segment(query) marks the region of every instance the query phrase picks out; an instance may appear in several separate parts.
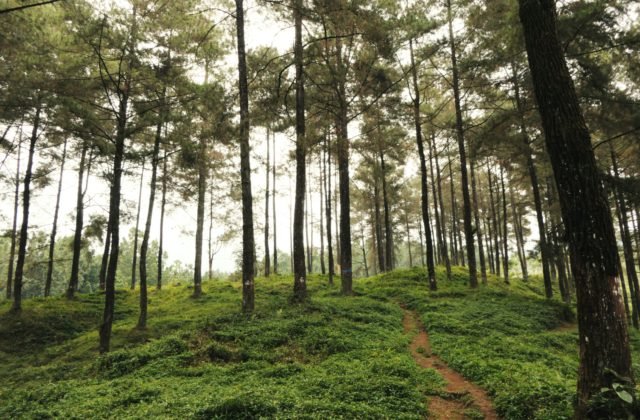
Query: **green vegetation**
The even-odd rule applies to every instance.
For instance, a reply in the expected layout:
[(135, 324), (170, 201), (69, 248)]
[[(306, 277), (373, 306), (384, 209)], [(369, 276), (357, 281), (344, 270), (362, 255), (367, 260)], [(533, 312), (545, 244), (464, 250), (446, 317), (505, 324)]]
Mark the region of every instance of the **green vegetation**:
[[(176, 286), (150, 294), (149, 330), (133, 330), (137, 317), (137, 293), (121, 291), (117, 296), (112, 352), (100, 358), (97, 352), (97, 327), (101, 318), (102, 296), (82, 295), (72, 302), (57, 298), (27, 300), (21, 317), (7, 316), (8, 302), (0, 304), (0, 418), (96, 417), (247, 418), (385, 418), (423, 418), (426, 410), (425, 396), (442, 395), (444, 383), (436, 372), (417, 367), (407, 348), (411, 338), (403, 333), (401, 304), (420, 313), (430, 336), (432, 349), (453, 368), (488, 390), (500, 415), (506, 418), (570, 418), (578, 364), (576, 330), (563, 326), (574, 317), (570, 309), (560, 302), (546, 300), (539, 294), (539, 281), (506, 285), (494, 277), (477, 291), (469, 290), (464, 269), (455, 268), (452, 282), (438, 272), (440, 291), (428, 292), (424, 269), (401, 270), (355, 282), (356, 297), (344, 298), (320, 276), (309, 277), (310, 304), (290, 305), (291, 283), (289, 276), (258, 280), (256, 312), (248, 318), (240, 313), (239, 284), (222, 281), (205, 282), (203, 298), (192, 300), (190, 287)], [(633, 335), (636, 350), (640, 349), (640, 339)]]

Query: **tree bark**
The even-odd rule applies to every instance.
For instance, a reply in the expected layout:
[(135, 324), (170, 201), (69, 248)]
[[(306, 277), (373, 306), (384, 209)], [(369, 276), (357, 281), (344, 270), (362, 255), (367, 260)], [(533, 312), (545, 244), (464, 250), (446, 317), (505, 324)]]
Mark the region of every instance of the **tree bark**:
[(500, 166), (500, 181), (502, 197), (502, 235), (503, 254), (502, 256), (504, 276), (504, 280), (506, 284), (510, 284), (509, 262), (508, 239), (508, 215), (507, 210), (506, 191), (504, 179), (504, 170), (502, 166)]
[(325, 256), (324, 249), (324, 218), (323, 214), (324, 210), (324, 193), (325, 195), (324, 187), (325, 183), (324, 182), (322, 167), (323, 158), (322, 155), (322, 151), (319, 151), (318, 156), (318, 173), (320, 178), (319, 187), (320, 209), (319, 218), (320, 248), (320, 256), (321, 274), (324, 275), (326, 274)]
[(461, 104), (455, 40), (453, 34), (453, 23), (451, 5), (451, 0), (447, 0), (447, 8), (452, 67), (452, 80), (456, 113), (456, 129), (460, 159), (461, 173), (461, 179), (463, 198), (463, 216), (466, 247), (466, 251), (469, 273), (469, 283), (471, 288), (478, 288), (476, 261), (471, 210), (471, 203), (467, 170), (467, 164)]
[(264, 244), (265, 248), (264, 252), (265, 254), (264, 261), (264, 273), (265, 277), (269, 277), (271, 273), (271, 266), (269, 244), (269, 198), (270, 192), (269, 188), (270, 174), (270, 147), (269, 143), (270, 135), (270, 129), (267, 125), (266, 142), (266, 150), (265, 186), (265, 214)]
[[(157, 184), (157, 172), (159, 160), (159, 153), (162, 140), (162, 129), (165, 109), (161, 108), (160, 113), (160, 121), (157, 123), (152, 154), (152, 168), (147, 216), (140, 251), (140, 311), (137, 328), (142, 329), (146, 328), (148, 303), (147, 290), (148, 277), (147, 272), (147, 259), (151, 228)], [(164, 106), (166, 89), (161, 99), (162, 104)]]
[(302, 29), (302, 14), (303, 0), (295, 0), (294, 13), (295, 39), (294, 54), (296, 81), (296, 147), (295, 151), (296, 163), (296, 183), (293, 228), (293, 250), (294, 280), (293, 295), (295, 301), (304, 301), (307, 297), (307, 293), (305, 255), (303, 237), (303, 230), (306, 184), (306, 155), (307, 151), (306, 136), (305, 107), (303, 58)]
[(23, 184), (23, 204), (22, 208), (23, 212), (20, 233), (19, 237), (18, 252), (14, 282), (13, 298), (14, 298), (11, 311), (15, 313), (21, 313), (23, 277), (28, 237), (28, 229), (31, 193), (30, 189), (33, 172), (33, 159), (35, 152), (35, 146), (39, 136), (38, 133), (40, 126), (41, 104), (39, 102), (36, 106), (36, 111), (33, 123), (33, 127), (29, 146), (27, 166), (25, 173)]
[(144, 182), (145, 160), (143, 157), (142, 168), (140, 178), (138, 199), (137, 206), (136, 220), (134, 234), (133, 256), (132, 260), (131, 279), (131, 290), (134, 290), (136, 285), (137, 279), (137, 271), (138, 263), (137, 259), (138, 255), (139, 229), (140, 216), (141, 212), (141, 207), (142, 193)]
[(241, 160), (242, 205), (243, 225), (242, 275), (243, 298), (242, 303), (243, 312), (253, 312), (255, 304), (254, 278), (255, 274), (255, 246), (253, 222), (251, 179), (250, 150), (249, 138), (250, 130), (248, 89), (244, 29), (244, 17), (243, 0), (236, 0), (236, 19), (238, 62), (240, 109), (240, 138)]
[(437, 201), (439, 202), (441, 219), (440, 223), (442, 231), (442, 240), (443, 248), (442, 250), (444, 258), (446, 271), (448, 280), (451, 280), (451, 261), (449, 255), (449, 247), (447, 246), (446, 237), (447, 236), (445, 218), (444, 204), (442, 192), (442, 179), (438, 156), (435, 152), (435, 136), (433, 136), (431, 143), (430, 141), (431, 154), (434, 158), (436, 167)]
[(494, 179), (491, 171), (489, 167), (487, 167), (487, 174), (489, 185), (490, 200), (491, 220), (494, 234), (493, 241), (495, 256), (494, 260), (495, 268), (495, 274), (499, 277), (501, 272), (500, 259), (499, 228), (497, 212), (495, 203), (494, 190)]
[(18, 234), (17, 229), (17, 224), (19, 204), (20, 194), (20, 169), (22, 145), (22, 128), (21, 126), (19, 136), (18, 147), (17, 164), (15, 178), (14, 206), (13, 211), (12, 233), (11, 237), (10, 252), (6, 290), (6, 298), (11, 299), (13, 295), (13, 282), (15, 254)]
[[(66, 297), (69, 299), (73, 298), (79, 283), (79, 266), (81, 253), (82, 237), (82, 231), (84, 223), (84, 197), (83, 184), (84, 178), (85, 162), (88, 145), (84, 140), (82, 144), (81, 156), (78, 171), (78, 182), (76, 200), (76, 212), (75, 229), (73, 243), (73, 251), (71, 273), (69, 283), (67, 288)], [(103, 272), (101, 267), (100, 275), (101, 285), (104, 285), (104, 279)], [(108, 234), (105, 234), (105, 242), (108, 242)]]
[(335, 268), (333, 248), (332, 237), (332, 220), (331, 213), (332, 209), (331, 190), (331, 164), (330, 147), (328, 135), (324, 138), (325, 146), (325, 161), (324, 168), (325, 174), (324, 178), (325, 182), (326, 198), (326, 203), (325, 207), (326, 217), (327, 242), (329, 277), (329, 284), (333, 284), (333, 278), (335, 274)]
[(157, 284), (157, 290), (161, 290), (162, 286), (163, 263), (164, 241), (164, 227), (166, 203), (167, 183), (167, 153), (165, 148), (163, 153), (162, 192), (160, 214), (159, 246), (157, 260), (157, 269), (158, 273)]
[(479, 206), (477, 194), (475, 171), (475, 159), (470, 159), (470, 173), (472, 189), (472, 200), (474, 216), (474, 220), (476, 227), (476, 233), (478, 237), (478, 250), (482, 284), (487, 284), (487, 276), (482, 232), (479, 213)]
[(276, 150), (275, 133), (273, 133), (273, 137), (272, 141), (273, 147), (272, 177), (272, 206), (273, 228), (273, 268), (272, 270), (274, 274), (278, 274), (278, 266), (277, 243), (277, 233), (276, 226), (277, 228), (276, 203)]
[(63, 152), (60, 167), (60, 175), (58, 184), (52, 229), (50, 236), (47, 272), (45, 284), (44, 295), (46, 297), (50, 296), (51, 292), (54, 263), (55, 244), (56, 240), (58, 216), (59, 215), (60, 199), (62, 187), (64, 168), (66, 162), (67, 142), (67, 138), (64, 139)]
[(616, 379), (611, 370), (623, 377), (633, 378), (628, 334), (621, 294), (616, 253), (617, 249), (611, 213), (591, 145), (591, 140), (557, 34), (555, 0), (520, 0), (520, 13), (534, 86), (559, 195), (563, 219), (569, 244), (572, 272), (576, 283), (580, 348), (580, 361), (576, 418), (585, 418), (590, 399), (604, 387), (611, 387)]
[[(420, 118), (420, 93), (417, 70), (413, 49), (413, 39), (410, 39), (410, 51), (412, 71), (413, 89), (413, 109), (416, 140), (420, 162), (421, 190), (421, 203), (422, 221), (424, 225), (424, 229), (427, 255), (426, 257), (428, 278), (430, 290), (437, 290), (437, 284), (435, 274), (435, 268), (434, 253), (429, 210), (427, 170), (426, 159), (422, 134), (422, 130)], [(409, 245), (409, 254), (410, 252), (410, 241), (407, 216), (407, 238)]]

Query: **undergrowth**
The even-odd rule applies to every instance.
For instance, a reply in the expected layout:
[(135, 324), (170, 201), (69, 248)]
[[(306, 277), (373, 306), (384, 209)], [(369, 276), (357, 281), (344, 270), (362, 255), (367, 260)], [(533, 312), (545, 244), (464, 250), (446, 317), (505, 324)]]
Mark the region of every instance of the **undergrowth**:
[[(430, 337), (432, 350), (457, 371), (487, 389), (500, 416), (509, 419), (562, 419), (572, 417), (578, 362), (576, 328), (566, 327), (575, 318), (571, 308), (559, 301), (542, 299), (539, 279), (524, 283), (516, 279), (509, 286), (493, 276), (477, 290), (469, 290), (466, 270), (454, 267), (451, 282), (438, 270), (439, 291), (429, 293), (424, 269), (401, 270), (355, 281), (356, 296), (344, 297), (321, 276), (309, 276), (310, 302), (303, 304), (290, 304), (291, 278), (257, 279), (255, 313), (248, 317), (240, 312), (240, 284), (220, 280), (204, 283), (204, 295), (195, 301), (188, 286), (177, 286), (150, 292), (149, 327), (144, 331), (136, 330), (138, 293), (118, 291), (111, 353), (100, 357), (97, 352), (97, 330), (102, 312), (102, 298), (99, 294), (83, 295), (71, 301), (61, 298), (27, 300), (22, 316), (8, 315), (8, 302), (0, 305), (0, 418), (141, 418), (146, 417), (208, 419), (217, 418), (423, 418), (427, 415), (425, 398), (443, 393), (443, 379), (433, 370), (418, 368), (407, 349), (411, 338), (402, 332), (402, 305), (419, 313)], [(635, 349), (640, 349), (640, 339), (635, 333), (631, 338)], [(479, 417), (472, 406), (467, 416)]]

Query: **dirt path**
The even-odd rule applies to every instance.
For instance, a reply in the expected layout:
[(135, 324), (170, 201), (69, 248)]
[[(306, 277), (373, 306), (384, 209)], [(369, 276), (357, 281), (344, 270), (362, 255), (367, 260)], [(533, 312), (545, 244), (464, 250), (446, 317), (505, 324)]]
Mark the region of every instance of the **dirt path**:
[(481, 388), (465, 379), (462, 375), (449, 368), (445, 362), (437, 356), (432, 354), (427, 333), (421, 323), (416, 313), (406, 310), (404, 314), (403, 325), (405, 333), (416, 333), (410, 345), (411, 354), (418, 365), (424, 368), (433, 368), (444, 378), (447, 383), (445, 396), (436, 396), (430, 397), (428, 408), (430, 417), (435, 419), (460, 420), (466, 419), (465, 410), (474, 409), (484, 415), (485, 420), (494, 420), (498, 417), (486, 392)]

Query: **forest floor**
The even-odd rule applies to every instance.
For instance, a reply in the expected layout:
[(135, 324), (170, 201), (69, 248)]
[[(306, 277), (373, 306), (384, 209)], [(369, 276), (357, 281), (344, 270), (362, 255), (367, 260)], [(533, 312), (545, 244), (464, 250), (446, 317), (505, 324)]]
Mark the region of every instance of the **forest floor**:
[[(300, 305), (290, 304), (292, 281), (288, 276), (257, 280), (255, 313), (249, 317), (240, 313), (240, 284), (221, 280), (205, 282), (203, 298), (193, 300), (190, 286), (177, 285), (150, 292), (149, 327), (144, 331), (136, 330), (138, 292), (118, 291), (111, 353), (99, 357), (97, 346), (103, 299), (99, 294), (81, 295), (71, 302), (61, 298), (27, 300), (22, 316), (9, 315), (7, 301), (0, 304), (0, 418), (348, 418), (389, 418), (408, 419), (435, 418), (449, 407), (459, 418), (554, 419), (571, 418), (578, 362), (577, 336), (572, 309), (559, 301), (543, 299), (541, 281), (534, 279), (526, 284), (515, 279), (510, 287), (493, 277), (477, 290), (469, 290), (466, 270), (455, 267), (450, 281), (438, 270), (439, 290), (429, 292), (424, 270), (415, 267), (355, 281), (355, 297), (342, 297), (339, 284), (328, 286), (326, 276), (309, 276), (310, 301)], [(632, 333), (635, 360), (640, 360), (640, 335)]]

